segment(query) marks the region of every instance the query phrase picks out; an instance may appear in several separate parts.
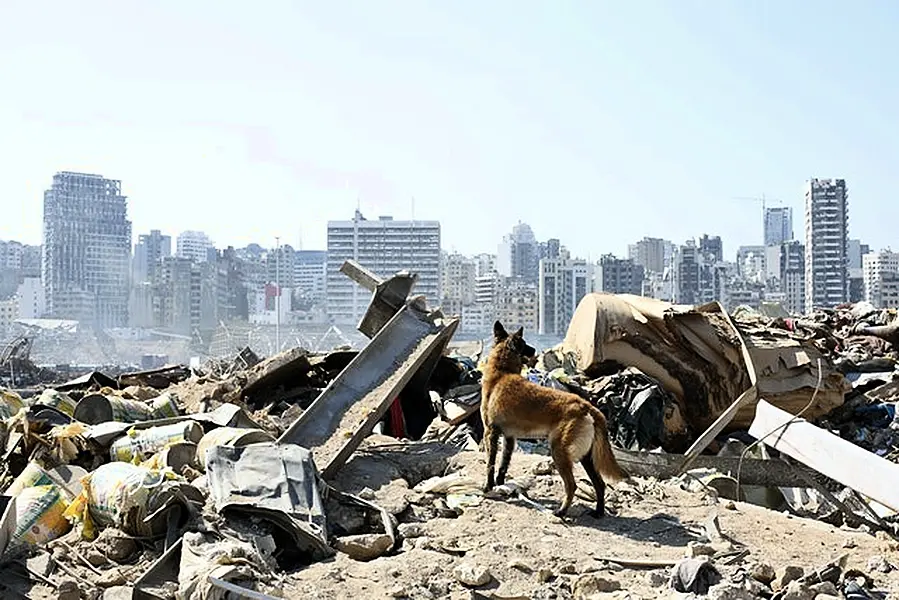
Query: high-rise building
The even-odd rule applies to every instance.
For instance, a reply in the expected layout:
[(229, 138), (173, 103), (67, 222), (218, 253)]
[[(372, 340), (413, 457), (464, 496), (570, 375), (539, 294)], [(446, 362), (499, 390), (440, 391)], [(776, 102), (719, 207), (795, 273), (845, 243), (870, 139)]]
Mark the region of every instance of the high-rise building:
[(538, 334), (543, 335), (564, 335), (578, 304), (586, 294), (593, 291), (593, 268), (586, 260), (571, 258), (568, 251), (562, 247), (558, 258), (545, 258), (540, 260), (537, 296), (538, 304)]
[(805, 257), (805, 309), (809, 311), (819, 307), (833, 307), (849, 300), (848, 190), (844, 179), (809, 179), (805, 186), (805, 220), (806, 226)]
[(289, 245), (282, 245), (278, 248), (274, 248), (267, 252), (265, 258), (267, 277), (266, 283), (275, 283), (282, 288), (291, 289), (295, 289), (296, 265), (296, 251)]
[(724, 254), (723, 249), (723, 243), (720, 236), (711, 236), (704, 234), (699, 241), (699, 250), (704, 256), (708, 262), (722, 262)]
[(295, 254), (294, 266), (295, 270), (295, 280), (297, 295), (303, 302), (317, 304), (324, 303), (326, 298), (327, 256), (327, 252), (322, 250), (298, 250)]
[(127, 199), (121, 193), (121, 182), (97, 175), (67, 172), (54, 174), (52, 187), (44, 193), (43, 253), (42, 276), (46, 293), (47, 311), (53, 317), (80, 320), (101, 328), (128, 326), (129, 279), (131, 250), (131, 223), (127, 218)]
[(764, 283), (766, 280), (767, 265), (766, 246), (742, 246), (738, 248), (736, 259), (738, 273), (741, 279), (745, 281), (757, 283)]
[(138, 243), (134, 245), (134, 253), (132, 265), (132, 282), (136, 284), (150, 281), (157, 266), (162, 259), (171, 255), (171, 236), (163, 235), (160, 230), (151, 230), (150, 234), (141, 234), (138, 239)]
[(628, 246), (628, 258), (632, 259), (634, 263), (643, 267), (645, 271), (656, 273), (664, 273), (666, 267), (670, 264), (670, 260), (673, 253), (673, 242), (659, 238), (645, 237), (637, 242)]
[(699, 304), (715, 301), (726, 303), (727, 299), (728, 266), (723, 261), (723, 248), (720, 237), (704, 235), (697, 246), (696, 240), (689, 240), (683, 245), (676, 248), (671, 271), (674, 302), (681, 304)]
[(780, 289), (784, 296), (784, 308), (793, 314), (802, 315), (805, 311), (805, 250), (803, 244), (797, 240), (792, 240), (780, 244), (779, 261), (779, 275)]
[(497, 270), (503, 277), (509, 277), (536, 284), (538, 276), (540, 247), (530, 226), (525, 223), (519, 223), (513, 227), (511, 234), (505, 236), (500, 244), (497, 259)]
[(780, 245), (785, 242), (793, 239), (792, 207), (766, 207), (764, 214), (764, 246)]
[(495, 317), (511, 330), (522, 326), (526, 332), (535, 332), (538, 328), (538, 290), (536, 285), (514, 278), (508, 278), (497, 288), (495, 308)]
[(18, 302), (18, 317), (24, 319), (34, 319), (43, 317), (46, 310), (46, 303), (44, 289), (39, 277), (26, 277), (18, 287), (16, 295)]
[(863, 255), (863, 277), (864, 299), (879, 308), (887, 308), (884, 296), (884, 281), (888, 282), (887, 287), (891, 287), (892, 282), (899, 274), (899, 254), (888, 249), (876, 252)]
[(475, 297), (475, 286), (477, 266), (475, 260), (457, 253), (446, 253), (443, 257), (441, 273), (441, 308), (445, 314), (456, 315), (463, 315), (463, 307), (473, 305)]
[(332, 321), (339, 324), (357, 324), (368, 306), (370, 294), (338, 270), (347, 259), (353, 259), (384, 279), (400, 271), (407, 270), (419, 276), (411, 295), (424, 294), (430, 307), (440, 304), (440, 223), (436, 221), (399, 221), (385, 215), (376, 220), (366, 220), (358, 209), (351, 221), (328, 221), (327, 308)]
[(198, 263), (205, 262), (210, 259), (214, 252), (214, 245), (210, 238), (203, 232), (199, 231), (188, 230), (183, 232), (178, 235), (176, 243), (176, 255), (181, 258), (186, 258)]
[(497, 256), (493, 254), (483, 253), (475, 256), (474, 258), (476, 266), (476, 277), (483, 277), (497, 272)]
[(616, 294), (625, 294), (642, 295), (645, 272), (644, 266), (637, 264), (635, 260), (630, 258), (626, 259), (618, 258), (610, 254), (601, 257), (595, 273), (595, 288), (599, 291)]

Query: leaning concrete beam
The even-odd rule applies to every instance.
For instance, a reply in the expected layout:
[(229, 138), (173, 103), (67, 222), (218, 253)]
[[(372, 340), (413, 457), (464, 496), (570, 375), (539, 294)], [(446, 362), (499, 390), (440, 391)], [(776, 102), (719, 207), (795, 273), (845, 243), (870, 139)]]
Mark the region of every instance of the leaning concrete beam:
[(361, 286), (370, 291), (375, 291), (376, 287), (382, 282), (381, 278), (354, 260), (346, 260), (340, 268), (340, 272), (346, 275)]
[(763, 400), (758, 401), (755, 418), (750, 427), (749, 434), (768, 446), (786, 454), (828, 477), (874, 500), (895, 511), (899, 511), (899, 465), (866, 450), (806, 421), (776, 407)]
[(458, 326), (459, 320), (434, 320), (434, 315), (421, 312), (410, 304), (404, 306), (377, 334), (372, 340), (347, 366), (279, 439), (278, 443), (293, 443), (310, 449), (323, 477), (329, 480), (370, 432), (403, 389), (434, 353), (441, 354)]

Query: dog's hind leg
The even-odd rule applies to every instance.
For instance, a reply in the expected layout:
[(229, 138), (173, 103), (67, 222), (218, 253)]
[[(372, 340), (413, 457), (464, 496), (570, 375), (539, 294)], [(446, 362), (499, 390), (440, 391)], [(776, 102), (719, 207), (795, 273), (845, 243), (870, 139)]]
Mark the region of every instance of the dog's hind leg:
[(494, 473), (498, 443), (501, 432), (498, 428), (491, 424), (486, 426), (484, 438), (487, 454), (487, 470), (486, 481), (484, 489), (485, 492), (490, 491), (495, 485)]
[(496, 480), (496, 485), (503, 485), (506, 477), (516, 442), (516, 438), (508, 435), (503, 435), (503, 450)]
[(593, 485), (596, 497), (596, 506), (592, 515), (596, 518), (601, 518), (605, 515), (604, 503), (604, 499), (606, 484), (597, 472), (592, 460), (592, 449), (580, 461), (588, 476)]
[(550, 440), (551, 455), (555, 465), (563, 481), (564, 487), (565, 497), (560, 507), (556, 510), (554, 514), (559, 517), (563, 517), (567, 512), (574, 498), (576, 487), (576, 481), (573, 472), (573, 464), (567, 448), (558, 440)]

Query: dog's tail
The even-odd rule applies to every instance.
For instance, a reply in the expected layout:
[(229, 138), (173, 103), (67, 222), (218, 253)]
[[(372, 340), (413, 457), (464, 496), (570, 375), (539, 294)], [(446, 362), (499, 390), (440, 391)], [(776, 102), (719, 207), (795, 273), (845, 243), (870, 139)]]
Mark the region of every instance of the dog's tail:
[(591, 453), (594, 466), (604, 481), (612, 483), (628, 480), (630, 476), (618, 463), (615, 457), (609, 440), (606, 420), (603, 414), (597, 409), (591, 406), (591, 414), (594, 424), (594, 438)]

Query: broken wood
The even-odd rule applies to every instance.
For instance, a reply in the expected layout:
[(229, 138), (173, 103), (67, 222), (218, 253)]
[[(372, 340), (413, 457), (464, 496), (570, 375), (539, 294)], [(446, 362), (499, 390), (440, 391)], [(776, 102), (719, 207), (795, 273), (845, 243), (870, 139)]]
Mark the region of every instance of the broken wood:
[[(723, 457), (700, 455), (692, 462), (692, 468), (703, 468), (714, 469), (724, 474), (735, 477), (740, 468), (740, 484), (782, 487), (806, 487), (807, 477), (815, 477), (815, 472), (798, 465), (791, 465), (782, 461), (744, 458), (740, 467), (740, 457)], [(616, 459), (631, 475), (661, 479), (677, 477), (681, 474), (683, 455), (627, 450), (613, 448)]]
[(763, 439), (762, 443), (788, 455), (820, 473), (849, 487), (895, 511), (899, 511), (899, 488), (894, 484), (899, 478), (899, 466), (806, 421), (796, 417), (760, 399), (756, 409), (756, 416), (748, 432), (757, 439)]
[(600, 556), (593, 559), (601, 562), (612, 563), (631, 568), (646, 568), (651, 569), (672, 567), (678, 564), (681, 560), (651, 559), (632, 559), (612, 557), (606, 557)]

